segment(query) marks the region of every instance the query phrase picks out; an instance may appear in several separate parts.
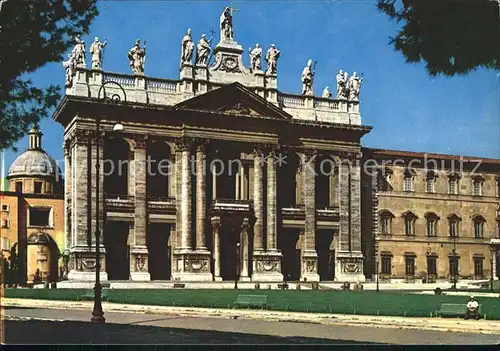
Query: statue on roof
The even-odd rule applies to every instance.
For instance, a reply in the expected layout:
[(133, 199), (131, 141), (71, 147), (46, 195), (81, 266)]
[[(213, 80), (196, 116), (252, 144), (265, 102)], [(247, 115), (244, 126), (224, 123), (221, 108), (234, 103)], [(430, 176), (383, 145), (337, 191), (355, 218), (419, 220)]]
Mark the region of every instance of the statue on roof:
[(140, 46), (140, 41), (141, 40), (137, 39), (133, 47), (129, 50), (128, 54), (129, 64), (134, 74), (139, 75), (144, 75), (144, 69), (146, 53), (146, 41), (144, 41), (144, 45), (142, 49)]
[(262, 49), (258, 43), (257, 43), (254, 49), (249, 48), (250, 62), (250, 70), (253, 74), (257, 71), (261, 71), (261, 63)]
[(267, 74), (277, 75), (277, 61), (280, 56), (280, 53), (276, 48), (274, 44), (271, 44), (271, 46), (268, 50), (266, 54), (267, 70)]
[(232, 12), (230, 8), (226, 6), (223, 12), (220, 17), (220, 22), (221, 40), (232, 40), (233, 38), (233, 31), (232, 16)]
[(303, 70), (301, 77), (302, 83), (302, 95), (313, 95), (313, 88), (314, 72), (315, 74), (314, 69), (312, 65), (312, 59), (309, 59), (306, 66)]
[(337, 88), (336, 95), (337, 99), (347, 99), (348, 95), (348, 74), (342, 70), (339, 70), (339, 72), (336, 77), (337, 84)]
[(328, 86), (326, 86), (323, 91), (322, 93), (322, 97), (325, 98), (331, 98), (332, 96), (332, 92), (330, 91)]
[(94, 41), (91, 46), (90, 48), (90, 52), (92, 55), (92, 69), (101, 69), (103, 57), (103, 50), (106, 44), (107, 44), (107, 40), (105, 39), (104, 38), (104, 42), (99, 42), (99, 38), (95, 37)]
[(83, 40), (81, 40), (78, 36), (74, 38), (76, 43), (72, 51), (72, 55), (75, 61), (75, 65), (79, 67), (86, 67), (86, 50), (85, 45)]
[(68, 59), (67, 61), (63, 61), (63, 65), (66, 71), (65, 78), (65, 86), (69, 88), (70, 87), (71, 87), (73, 82), (73, 78), (75, 74), (76, 63), (75, 62), (74, 56), (70, 53), (68, 55)]
[(194, 43), (192, 39), (191, 33), (191, 29), (189, 27), (187, 31), (187, 32), (183, 39), (182, 38), (181, 57), (181, 65), (184, 63), (191, 64), (191, 62), (194, 50)]
[(362, 81), (362, 78), (358, 76), (356, 72), (354, 72), (352, 76), (349, 79), (349, 100), (351, 100), (355, 101), (359, 100), (359, 94)]
[(208, 40), (206, 39), (206, 35), (204, 34), (203, 33), (200, 39), (197, 44), (196, 48), (197, 48), (195, 64), (198, 65), (206, 65), (208, 64), (208, 60), (211, 50), (210, 44), (213, 39), (213, 37)]

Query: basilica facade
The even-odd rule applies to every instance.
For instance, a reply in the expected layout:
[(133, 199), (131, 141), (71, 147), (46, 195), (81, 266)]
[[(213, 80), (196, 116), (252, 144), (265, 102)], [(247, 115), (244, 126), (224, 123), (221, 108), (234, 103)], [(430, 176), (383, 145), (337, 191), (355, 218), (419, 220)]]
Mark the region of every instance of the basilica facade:
[[(193, 281), (248, 280), (257, 281), (363, 281), (377, 273), (374, 263), (380, 259), (375, 243), (379, 241), (379, 167), (365, 167), (367, 150), (361, 148), (361, 138), (373, 128), (362, 124), (359, 99), (361, 78), (338, 72), (336, 99), (326, 89), (320, 98), (313, 93), (314, 67), (308, 57), (302, 75), (302, 94), (288, 94), (278, 89), (280, 51), (273, 44), (264, 55), (258, 44), (251, 52), (251, 68), (242, 63), (243, 48), (233, 37), (231, 10), (221, 14), (219, 43), (211, 50), (211, 39), (202, 36), (195, 46), (189, 29), (182, 41), (180, 75), (178, 79), (151, 78), (144, 74), (145, 50), (138, 41), (128, 53), (132, 74), (116, 74), (100, 69), (101, 53), (94, 51), (91, 70), (81, 58), (82, 47), (78, 43), (66, 63), (66, 93), (53, 118), (64, 126), (65, 178), (65, 247), (69, 252), (68, 279), (94, 280), (96, 240), (93, 233), (98, 229), (104, 234), (100, 243), (102, 278), (112, 280), (170, 280)], [(388, 245), (402, 245), (404, 241), (391, 240)], [(101, 173), (97, 178), (96, 165), (98, 159)], [(488, 260), (493, 254), (480, 250)]]

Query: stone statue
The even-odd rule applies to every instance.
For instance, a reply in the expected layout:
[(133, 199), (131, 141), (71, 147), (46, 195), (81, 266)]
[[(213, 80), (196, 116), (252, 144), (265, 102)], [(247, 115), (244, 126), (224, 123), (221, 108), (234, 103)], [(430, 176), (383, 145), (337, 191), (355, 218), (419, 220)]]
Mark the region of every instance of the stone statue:
[(349, 79), (349, 99), (355, 101), (359, 100), (359, 94), (362, 81), (362, 78), (358, 76), (356, 72), (353, 72), (353, 74)]
[(253, 73), (257, 71), (261, 71), (261, 63), (262, 49), (258, 43), (257, 43), (254, 49), (249, 48), (249, 52), (251, 65), (250, 66), (250, 71)]
[(76, 43), (72, 51), (72, 55), (75, 61), (75, 65), (78, 67), (86, 67), (86, 50), (85, 45), (83, 40), (82, 40), (78, 37), (76, 37), (75, 40)]
[(322, 93), (322, 97), (325, 98), (331, 98), (332, 96), (332, 92), (330, 91), (328, 86), (326, 86), (323, 91)]
[(302, 95), (313, 95), (313, 88), (314, 70), (312, 66), (312, 59), (309, 59), (306, 66), (303, 70), (301, 78), (302, 82)]
[(108, 41), (104, 38), (104, 42), (99, 42), (99, 38), (95, 37), (94, 41), (92, 44), (90, 48), (90, 52), (92, 55), (92, 68), (95, 69), (99, 69), (102, 67), (103, 53), (103, 49)]
[(135, 74), (140, 75), (144, 75), (144, 69), (146, 53), (146, 41), (144, 41), (144, 45), (142, 49), (140, 46), (140, 41), (141, 40), (137, 39), (134, 46), (129, 50), (128, 54), (129, 64)]
[(226, 40), (232, 40), (233, 38), (233, 32), (232, 15), (231, 11), (229, 7), (225, 7), (224, 11), (223, 12), (220, 17), (220, 25), (221, 37), (221, 41)]
[(207, 65), (209, 56), (211, 51), (210, 43), (214, 39), (212, 38), (208, 40), (207, 41), (205, 33), (204, 35), (203, 33), (200, 39), (197, 44), (196, 48), (197, 48), (195, 64), (198, 65)]
[(274, 44), (272, 44), (270, 48), (268, 50), (266, 54), (267, 69), (267, 73), (269, 74), (276, 75), (277, 73), (277, 61), (280, 56), (280, 53), (276, 48)]
[(336, 95), (337, 99), (347, 99), (348, 95), (348, 83), (347, 72), (342, 71), (344, 70), (339, 70), (339, 72), (336, 77), (337, 83), (337, 90)]
[(194, 43), (192, 39), (191, 33), (191, 29), (189, 27), (185, 36), (184, 36), (182, 40), (181, 55), (181, 64), (185, 63), (190, 64), (191, 64), (191, 60), (193, 55), (194, 49)]
[(67, 87), (71, 87), (73, 82), (73, 78), (75, 74), (75, 69), (76, 65), (74, 57), (71, 53), (67, 55), (69, 56), (67, 61), (63, 61), (63, 65), (66, 70), (65, 81), (65, 86)]

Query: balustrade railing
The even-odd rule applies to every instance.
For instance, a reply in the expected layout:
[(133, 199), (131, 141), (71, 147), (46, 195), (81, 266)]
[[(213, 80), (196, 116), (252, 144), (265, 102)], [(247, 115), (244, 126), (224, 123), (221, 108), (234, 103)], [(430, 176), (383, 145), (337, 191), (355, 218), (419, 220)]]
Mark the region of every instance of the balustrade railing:
[(146, 83), (146, 89), (150, 91), (156, 92), (169, 93), (177, 93), (178, 91), (178, 82), (169, 80), (147, 78)]
[(304, 96), (298, 95), (279, 94), (281, 95), (278, 95), (278, 103), (284, 107), (304, 107), (305, 105), (305, 100)]
[(103, 74), (103, 83), (108, 82), (113, 82), (117, 83), (123, 87), (124, 88), (134, 88), (135, 86), (135, 79), (133, 76), (115, 73), (105, 72)]

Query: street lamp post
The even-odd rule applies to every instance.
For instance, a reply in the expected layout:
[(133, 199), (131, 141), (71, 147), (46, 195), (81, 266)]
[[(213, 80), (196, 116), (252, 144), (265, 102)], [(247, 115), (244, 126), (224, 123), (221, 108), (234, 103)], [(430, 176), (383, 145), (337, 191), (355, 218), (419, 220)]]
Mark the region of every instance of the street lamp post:
[(376, 266), (376, 291), (379, 292), (379, 258), (377, 255)]
[(453, 238), (453, 261), (454, 265), (453, 278), (453, 290), (456, 290), (456, 287), (458, 275), (458, 261), (456, 251), (456, 243), (457, 233), (454, 233)]
[[(95, 164), (96, 176), (96, 193), (95, 214), (96, 218), (95, 243), (95, 258), (96, 262), (95, 267), (96, 271), (95, 275), (94, 298), (94, 304), (92, 313), (91, 322), (96, 323), (105, 323), (105, 321), (101, 298), (102, 287), (100, 281), (100, 271), (101, 267), (100, 258), (100, 238), (101, 234), (100, 227), (100, 148), (101, 138), (100, 123), (101, 121), (99, 115), (96, 118), (96, 160)], [(101, 92), (104, 88), (104, 93), (103, 100), (108, 103), (111, 102), (118, 103), (122, 100), (118, 94), (112, 94), (112, 96), (106, 96), (106, 92), (104, 86), (111, 83), (118, 86), (123, 93), (124, 101), (126, 101), (126, 95), (124, 90), (118, 83), (112, 82), (105, 82), (100, 88), (98, 94), (99, 99), (101, 96)], [(113, 126), (113, 131), (119, 132), (123, 130), (123, 127), (119, 122)], [(91, 194), (91, 184), (89, 180), (88, 185), (88, 194)]]
[[(99, 116), (96, 120), (96, 160), (95, 164), (96, 174), (96, 205), (95, 209), (96, 223), (95, 238), (96, 242), (95, 245), (96, 273), (94, 291), (94, 306), (93, 308), (91, 322), (96, 323), (105, 323), (104, 313), (102, 308), (101, 295), (102, 287), (100, 281), (100, 270), (101, 266), (100, 261), (100, 205), (99, 201), (100, 195), (100, 144), (101, 140), (100, 133), (100, 119)], [(90, 181), (87, 186), (91, 187)]]
[(235, 280), (234, 289), (238, 289), (239, 270), (240, 248), (240, 243), (237, 243), (236, 246), (236, 273)]

